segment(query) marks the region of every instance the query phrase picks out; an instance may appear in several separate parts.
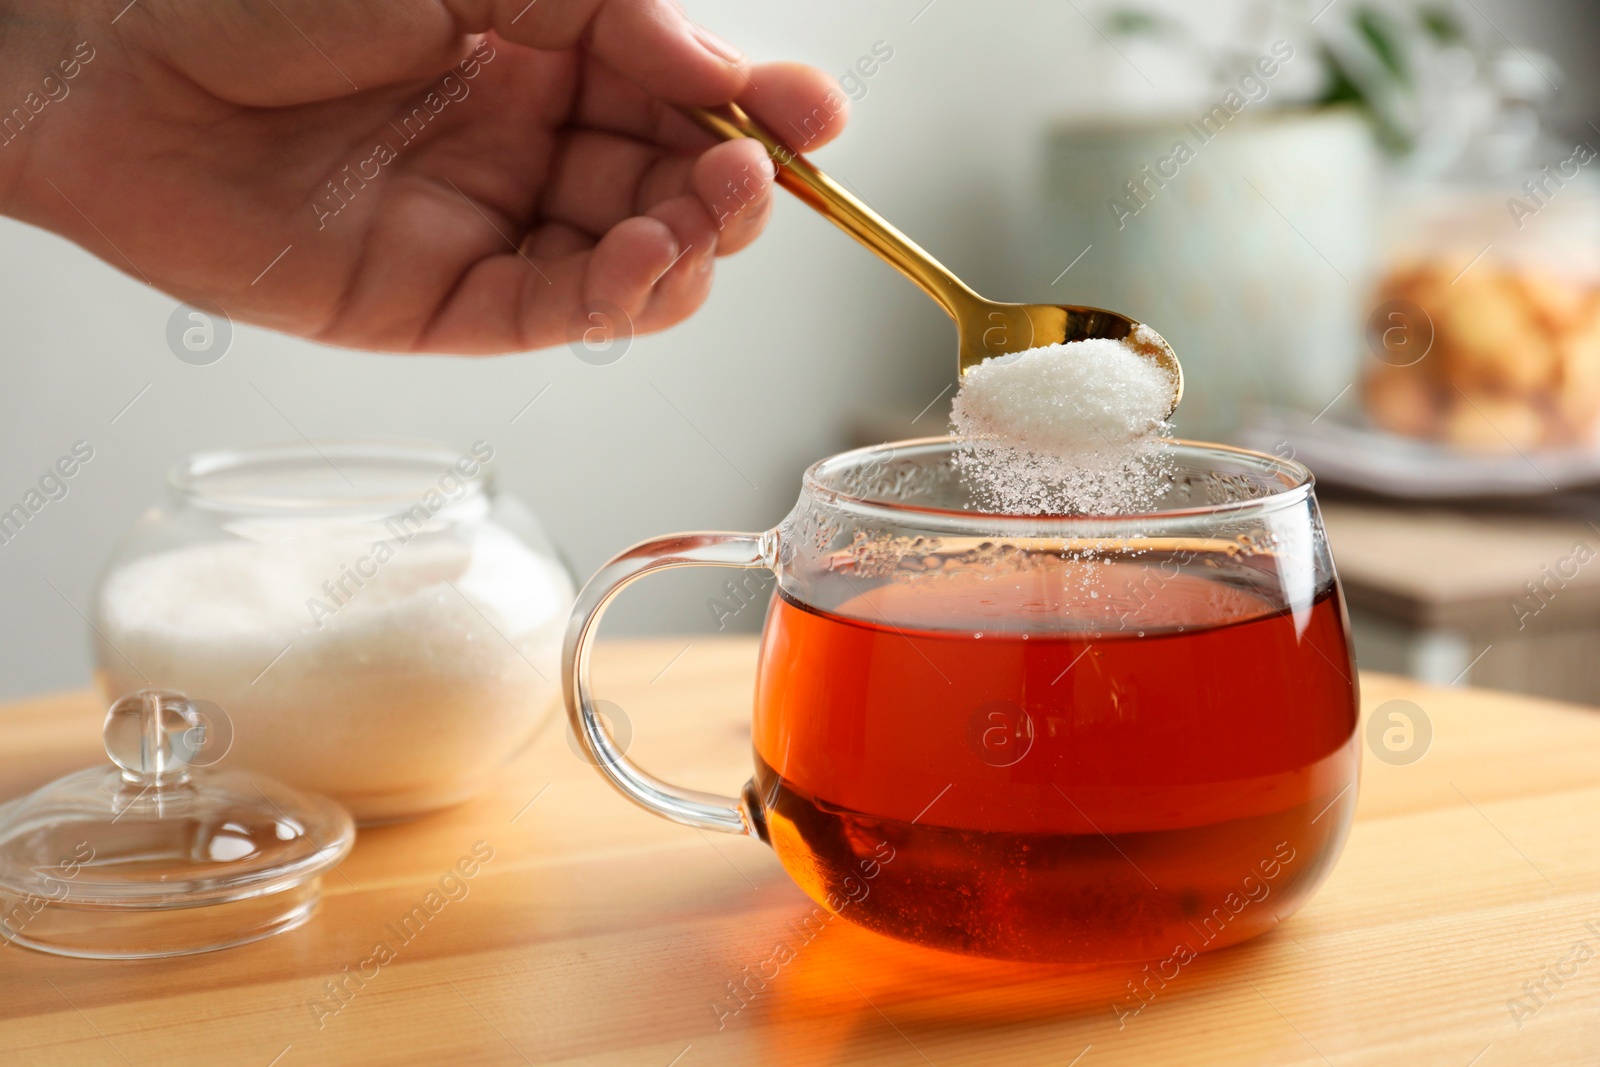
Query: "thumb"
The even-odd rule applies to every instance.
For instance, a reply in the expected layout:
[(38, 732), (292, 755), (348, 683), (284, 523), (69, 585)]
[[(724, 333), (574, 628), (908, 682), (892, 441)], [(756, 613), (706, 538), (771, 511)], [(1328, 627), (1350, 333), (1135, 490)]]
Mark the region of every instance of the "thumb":
[(729, 44), (693, 23), (671, 0), (445, 0), (461, 28), (471, 33), (492, 30), (504, 39), (536, 49), (558, 51), (585, 45), (593, 56), (652, 95), (674, 104), (706, 106), (730, 101), (748, 87), (748, 60)]

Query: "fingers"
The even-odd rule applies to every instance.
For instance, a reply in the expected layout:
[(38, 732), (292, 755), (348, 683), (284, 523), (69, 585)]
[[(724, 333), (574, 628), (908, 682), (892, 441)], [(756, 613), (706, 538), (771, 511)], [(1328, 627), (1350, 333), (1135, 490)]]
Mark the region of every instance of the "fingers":
[(519, 244), (519, 250), (534, 261), (560, 259), (572, 254), (594, 248), (596, 242), (591, 236), (575, 227), (559, 222), (550, 222), (539, 226), (528, 234)]
[(611, 229), (592, 250), (566, 259), (554, 266), (555, 291), (531, 289), (532, 304), (521, 309), (525, 325), (524, 336), (536, 341), (542, 324), (550, 318), (545, 303), (567, 289), (558, 278), (567, 271), (579, 274), (576, 305), (569, 310), (567, 321), (608, 304), (620, 308), (627, 317), (626, 329), (633, 333), (653, 332), (675, 324), (699, 308), (709, 293), (720, 234), (698, 198), (682, 196), (657, 204), (647, 215), (631, 218)]
[(795, 63), (775, 63), (757, 68), (737, 102), (796, 150), (810, 152), (834, 140), (842, 130), (849, 116), (849, 102), (832, 77), (815, 68)]
[(629, 219), (615, 227), (598, 243), (588, 257), (580, 297), (586, 306), (609, 302), (621, 308), (631, 318), (637, 319), (643, 311), (656, 283), (681, 260), (682, 247), (673, 229), (659, 218), (641, 216)]
[(605, 133), (578, 131), (566, 135), (561, 141), (540, 204), (541, 216), (564, 221), (598, 237), (624, 219), (647, 210), (651, 203), (681, 193), (694, 162), (665, 154), (658, 149), (631, 139)]
[(330, 3), (325, 0), (279, 0), (258, 10), (252, 5), (151, 0), (120, 29), (220, 97), (251, 106), (281, 106), (334, 98), (439, 74), (472, 51), (472, 35), (493, 32), (505, 40), (545, 51), (566, 51), (580, 45), (653, 97), (677, 104), (708, 105), (730, 101), (746, 88), (749, 62), (735, 48), (691, 22), (671, 0), (404, 0), (388, 4)]
[[(554, 259), (534, 258), (530, 249), (542, 246), (555, 249), (587, 239), (576, 231), (548, 224), (512, 252), (502, 233), (451, 191), (435, 190), (409, 196), (403, 215), (380, 229), (342, 312), (318, 335), (321, 340), (403, 351), (496, 354), (557, 346), (571, 341), (575, 322), (581, 331), (588, 311), (614, 304), (628, 318), (623, 329), (640, 334), (670, 327), (696, 310), (709, 294), (720, 232), (701, 198), (688, 194), (668, 199), (610, 229), (592, 248), (569, 252)], [(420, 231), (431, 235), (429, 255), (395, 253)]]
[(680, 252), (676, 262), (655, 283), (644, 297), (642, 309), (635, 317), (635, 329), (641, 333), (663, 329), (681, 321), (700, 307), (710, 292), (713, 263), (718, 251), (719, 237), (715, 224), (700, 200), (693, 196), (684, 196), (655, 205), (648, 214), (670, 227), (679, 244)]
[(732, 46), (694, 24), (669, 0), (480, 0), (442, 0), (461, 28), (473, 33), (492, 30), (508, 40), (543, 50), (567, 50), (585, 42), (593, 55), (652, 96), (677, 104), (706, 106), (731, 100), (745, 88), (748, 61)]
[[(597, 237), (611, 227), (667, 198), (691, 191), (702, 199), (719, 229), (719, 255), (744, 249), (761, 231), (770, 215), (773, 166), (759, 145), (747, 138), (720, 144), (700, 128), (598, 61), (588, 61), (573, 119), (584, 131), (568, 135), (540, 208), (546, 216), (577, 226)], [(792, 145), (809, 149), (819, 147), (837, 137), (848, 116), (848, 102), (830, 77), (808, 66), (784, 63), (757, 67), (738, 101)], [(695, 161), (686, 156), (689, 151), (702, 152)]]
[(760, 145), (749, 139), (715, 145), (697, 157), (675, 156), (625, 137), (583, 130), (565, 138), (539, 209), (541, 217), (569, 225), (598, 239), (631, 217), (650, 212), (657, 205), (690, 193), (699, 199), (712, 226), (721, 232), (718, 246), (726, 253), (742, 249), (756, 236), (768, 213), (774, 168)]
[[(835, 138), (847, 115), (847, 101), (827, 75), (795, 64), (754, 67), (727, 46), (693, 26), (670, 0), (395, 0), (411, 28), (425, 21), (432, 51), (419, 47), (401, 63), (407, 70), (459, 54), (475, 33), (507, 54), (474, 88), (521, 124), (508, 133), (500, 124), (458, 109), (390, 177), (382, 199), (368, 198), (375, 212), (348, 285), (322, 339), (379, 348), (476, 354), (521, 351), (564, 344), (587, 307), (602, 301), (623, 309), (637, 333), (670, 327), (700, 307), (709, 291), (715, 257), (744, 248), (761, 232), (772, 210), (774, 168), (757, 142), (744, 139), (721, 144), (677, 113), (675, 107), (713, 105), (736, 99), (797, 149), (812, 150)], [(439, 26), (416, 11), (448, 12)], [(299, 14), (311, 0), (279, 0)], [(492, 84), (516, 89), (497, 99)], [(572, 53), (540, 57), (529, 49)]]
[(747, 139), (720, 145), (702, 154), (695, 163), (689, 177), (690, 189), (707, 209), (718, 232), (718, 255), (728, 255), (743, 249), (758, 236), (770, 216), (776, 167), (759, 143)]
[[(848, 100), (831, 77), (811, 67), (792, 63), (774, 63), (752, 67), (736, 101), (798, 149), (813, 150), (835, 139), (848, 116)], [(576, 126), (620, 134), (674, 151), (701, 151), (715, 142), (713, 136), (606, 64), (592, 57), (586, 58), (581, 81), (582, 88), (569, 121)]]

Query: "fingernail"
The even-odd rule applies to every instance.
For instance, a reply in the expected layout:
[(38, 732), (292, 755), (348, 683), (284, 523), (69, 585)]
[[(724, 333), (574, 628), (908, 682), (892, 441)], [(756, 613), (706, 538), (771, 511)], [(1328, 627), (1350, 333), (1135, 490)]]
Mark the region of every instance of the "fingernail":
[(741, 65), (745, 62), (746, 56), (732, 45), (708, 30), (695, 24), (691, 23), (695, 35), (707, 49), (728, 63), (737, 66)]
[(668, 263), (649, 283), (652, 287), (659, 283), (677, 262), (680, 257), (681, 249), (674, 234), (670, 246), (672, 255)]

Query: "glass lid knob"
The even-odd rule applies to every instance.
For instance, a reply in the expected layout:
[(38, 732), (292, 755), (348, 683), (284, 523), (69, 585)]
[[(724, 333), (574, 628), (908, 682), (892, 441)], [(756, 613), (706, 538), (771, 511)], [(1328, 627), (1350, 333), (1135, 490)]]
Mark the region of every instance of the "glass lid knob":
[(146, 690), (118, 699), (108, 710), (104, 726), (104, 745), (109, 758), (121, 769), (126, 780), (149, 787), (173, 785), (187, 781), (193, 757), (205, 748), (207, 725), (192, 703), (181, 694), (163, 690)]

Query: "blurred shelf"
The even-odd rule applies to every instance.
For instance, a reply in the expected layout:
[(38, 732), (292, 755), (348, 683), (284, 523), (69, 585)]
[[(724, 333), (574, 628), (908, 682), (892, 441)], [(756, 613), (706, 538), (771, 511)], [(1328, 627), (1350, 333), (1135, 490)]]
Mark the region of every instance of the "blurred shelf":
[(1331, 546), (1350, 610), (1357, 657), (1363, 668), (1393, 671), (1435, 684), (1474, 684), (1600, 705), (1600, 525), (1579, 517), (1384, 504), (1325, 498), (1322, 508)]

